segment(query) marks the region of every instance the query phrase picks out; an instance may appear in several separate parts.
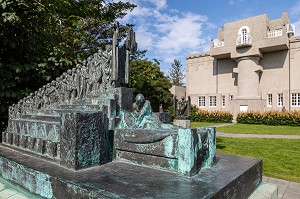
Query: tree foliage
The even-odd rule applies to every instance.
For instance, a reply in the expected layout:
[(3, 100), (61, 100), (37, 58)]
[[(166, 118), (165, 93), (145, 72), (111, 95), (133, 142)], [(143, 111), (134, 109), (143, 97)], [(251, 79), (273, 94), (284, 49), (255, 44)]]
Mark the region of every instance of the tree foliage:
[[(109, 43), (113, 33), (112, 32), (116, 19), (123, 17), (136, 6), (129, 3), (120, 2), (116, 3), (103, 0), (28, 0), (0, 0), (0, 42), (0, 130), (3, 123), (7, 118), (7, 112), (8, 106), (16, 102), (21, 98), (45, 84), (48, 81), (57, 77), (63, 72), (79, 63), (102, 47)], [(121, 35), (125, 36), (126, 26), (121, 26), (120, 31)]]
[(135, 95), (139, 93), (143, 94), (151, 103), (152, 107), (154, 111), (158, 111), (161, 104), (164, 109), (170, 107), (171, 103), (172, 96), (169, 90), (171, 88), (171, 84), (168, 78), (164, 76), (164, 75), (160, 70), (159, 64), (158, 60), (150, 61), (146, 59), (137, 58), (130, 62), (130, 70), (129, 87), (134, 88), (134, 93)]
[(180, 61), (181, 60), (178, 60), (174, 59), (174, 63), (171, 64), (171, 67), (169, 71), (169, 77), (168, 77), (170, 80), (173, 86), (174, 85), (178, 86), (182, 86), (184, 85), (183, 81), (185, 77), (184, 72), (183, 68), (182, 70), (182, 65)]

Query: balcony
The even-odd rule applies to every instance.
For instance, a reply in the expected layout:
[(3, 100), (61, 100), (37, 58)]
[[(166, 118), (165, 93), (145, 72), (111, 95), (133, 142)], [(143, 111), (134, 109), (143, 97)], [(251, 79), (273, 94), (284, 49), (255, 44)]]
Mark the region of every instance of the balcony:
[(221, 42), (217, 39), (216, 39), (212, 41), (213, 43), (213, 47), (216, 48), (223, 47), (224, 45), (224, 41), (221, 41)]
[(282, 29), (277, 29), (279, 30), (269, 31), (267, 34), (267, 38), (270, 38), (282, 36)]
[(242, 34), (244, 35), (239, 35), (236, 40), (236, 48), (239, 48), (252, 46), (252, 36), (249, 34)]

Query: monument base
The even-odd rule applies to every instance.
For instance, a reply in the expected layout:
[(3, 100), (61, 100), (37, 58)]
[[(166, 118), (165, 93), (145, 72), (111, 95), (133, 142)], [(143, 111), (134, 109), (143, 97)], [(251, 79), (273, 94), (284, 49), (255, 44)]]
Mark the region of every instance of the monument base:
[(186, 119), (174, 119), (173, 124), (184, 128), (191, 128), (191, 121)]
[(224, 199), (229, 198), (248, 198), (259, 187), (259, 191), (265, 189), (265, 186), (260, 186), (262, 179), (262, 160), (222, 154), (217, 154), (217, 163), (210, 169), (202, 169), (199, 174), (192, 177), (188, 177), (169, 172), (158, 170), (144, 166), (118, 161), (114, 161), (110, 163), (78, 171), (72, 171), (52, 162), (0, 145), (1, 156), (0, 157), (0, 173), (3, 178), (8, 180), (21, 186), (33, 193), (46, 198), (66, 199), (71, 198), (172, 198), (220, 198)]

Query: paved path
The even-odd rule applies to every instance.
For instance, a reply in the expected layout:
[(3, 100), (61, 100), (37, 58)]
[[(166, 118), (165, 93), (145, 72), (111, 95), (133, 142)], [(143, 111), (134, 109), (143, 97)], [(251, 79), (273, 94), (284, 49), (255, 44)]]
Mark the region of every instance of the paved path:
[(300, 199), (300, 183), (297, 183), (284, 180), (263, 176), (263, 181), (266, 182), (277, 185), (278, 189), (278, 198), (281, 199)]
[(18, 187), (17, 187), (6, 180), (0, 177), (0, 199), (40, 199), (40, 197), (36, 197), (38, 196), (32, 194), (28, 191), (22, 188)]

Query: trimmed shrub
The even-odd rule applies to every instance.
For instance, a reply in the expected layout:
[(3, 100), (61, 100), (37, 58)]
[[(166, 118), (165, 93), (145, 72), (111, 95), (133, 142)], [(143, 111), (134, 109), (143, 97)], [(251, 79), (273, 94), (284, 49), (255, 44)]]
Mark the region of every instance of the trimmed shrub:
[(300, 111), (292, 111), (284, 112), (276, 110), (272, 110), (272, 111), (261, 112), (257, 111), (251, 111), (238, 113), (237, 117), (237, 121), (238, 123), (249, 124), (255, 124), (276, 125), (281, 125), (296, 126), (300, 126)]
[(191, 113), (191, 121), (200, 122), (205, 122), (224, 123), (231, 123), (233, 118), (233, 116), (230, 112), (226, 111), (218, 111), (220, 110), (211, 111), (199, 109), (195, 106), (192, 106)]

